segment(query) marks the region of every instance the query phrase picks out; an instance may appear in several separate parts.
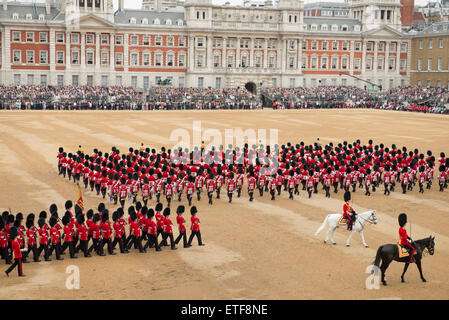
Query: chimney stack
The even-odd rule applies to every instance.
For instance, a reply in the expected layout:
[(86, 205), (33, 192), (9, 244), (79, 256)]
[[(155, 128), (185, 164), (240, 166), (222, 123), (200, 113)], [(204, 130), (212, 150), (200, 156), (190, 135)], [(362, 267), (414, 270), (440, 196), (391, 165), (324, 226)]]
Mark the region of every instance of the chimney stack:
[(9, 0), (3, 0), (3, 10), (7, 10), (7, 1)]
[(123, 11), (124, 9), (124, 0), (119, 0), (119, 11)]

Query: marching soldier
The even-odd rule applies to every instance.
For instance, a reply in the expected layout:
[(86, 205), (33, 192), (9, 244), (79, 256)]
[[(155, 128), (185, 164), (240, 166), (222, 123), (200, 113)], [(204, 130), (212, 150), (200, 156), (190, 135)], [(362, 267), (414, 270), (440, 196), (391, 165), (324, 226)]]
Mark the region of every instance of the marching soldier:
[(175, 245), (177, 245), (181, 239), (182, 237), (183, 241), (184, 248), (189, 248), (189, 246), (187, 243), (186, 229), (184, 225), (185, 221), (186, 222), (182, 215), (184, 213), (185, 209), (183, 205), (179, 205), (177, 209), (177, 218), (176, 218), (179, 228), (179, 235), (176, 239), (175, 241)]
[(232, 196), (236, 188), (236, 182), (234, 178), (234, 173), (230, 171), (229, 178), (227, 181), (227, 186), (226, 186), (228, 198), (230, 204), (232, 201)]
[(167, 246), (167, 238), (171, 238), (170, 239), (171, 250), (176, 250), (173, 234), (172, 227), (171, 228), (172, 223), (170, 219), (168, 218), (170, 214), (170, 208), (168, 207), (166, 208), (165, 208), (163, 213), (164, 217), (163, 221), (164, 225), (164, 231), (163, 238), (161, 242), (161, 245)]
[(250, 177), (248, 179), (248, 187), (249, 201), (251, 201), (252, 202), (254, 198), (254, 193), (256, 186), (256, 180), (254, 177), (254, 172), (251, 171), (250, 173)]
[(18, 276), (26, 276), (23, 274), (22, 267), (22, 252), (27, 250), (25, 249), (21, 249), (19, 244), (17, 240), (18, 235), (18, 231), (16, 227), (12, 227), (10, 230), (11, 244), (12, 251), (14, 260), (14, 262), (5, 272), (6, 275), (9, 276), (9, 274), (17, 265), (18, 271)]
[(206, 244), (202, 243), (200, 228), (200, 221), (196, 216), (197, 210), (196, 206), (192, 206), (194, 207), (191, 207), (191, 234), (189, 238), (188, 245), (189, 246), (191, 246), (193, 238), (196, 236), (198, 240), (198, 245), (203, 246)]

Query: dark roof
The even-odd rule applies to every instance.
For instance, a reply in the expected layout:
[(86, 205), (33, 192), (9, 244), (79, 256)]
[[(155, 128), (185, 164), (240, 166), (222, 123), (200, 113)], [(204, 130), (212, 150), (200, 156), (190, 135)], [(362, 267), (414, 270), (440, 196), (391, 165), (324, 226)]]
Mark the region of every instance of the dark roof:
[(12, 2), (8, 2), (7, 6), (7, 10), (3, 10), (3, 6), (0, 6), (0, 19), (13, 19), (13, 14), (16, 13), (19, 15), (19, 20), (25, 20), (27, 14), (32, 14), (33, 20), (39, 20), (39, 15), (43, 14), (45, 16), (45, 20), (54, 20), (58, 16), (59, 12), (58, 8), (54, 6), (51, 7), (50, 14), (46, 14), (46, 7), (44, 3), (20, 3), (20, 4)]
[(165, 21), (169, 19), (171, 20), (173, 25), (176, 25), (176, 21), (181, 20), (185, 23), (184, 16), (184, 12), (165, 11), (159, 12), (160, 11), (138, 10), (131, 10), (127, 9), (122, 11), (117, 11), (114, 16), (114, 22), (120, 24), (129, 24), (131, 18), (136, 18), (136, 25), (142, 25), (142, 19), (147, 18), (149, 25), (153, 25), (153, 22), (156, 18), (160, 20), (160, 25), (165, 25)]

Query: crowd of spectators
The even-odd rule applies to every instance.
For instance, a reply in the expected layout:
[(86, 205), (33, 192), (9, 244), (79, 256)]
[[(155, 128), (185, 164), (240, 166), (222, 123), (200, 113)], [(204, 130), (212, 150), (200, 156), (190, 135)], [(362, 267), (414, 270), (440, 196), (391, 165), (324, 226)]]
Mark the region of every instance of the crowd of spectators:
[(49, 86), (0, 86), (0, 109), (71, 110), (181, 110), (192, 109), (196, 110), (209, 109), (260, 109), (265, 101), (265, 107), (270, 106), (276, 109), (333, 108), (364, 108), (449, 114), (449, 92), (447, 88), (434, 88), (410, 86), (403, 86), (382, 92), (367, 91), (360, 88), (345, 86), (321, 86), (314, 88), (264, 88), (256, 95), (243, 88), (227, 88), (223, 89), (203, 88), (180, 88), (164, 87), (152, 88), (144, 92), (128, 87), (70, 86), (59, 87)]
[(410, 86), (402, 86), (383, 92), (373, 92), (367, 91), (354, 87), (331, 87), (321, 86), (316, 88), (269, 88), (265, 89), (267, 93), (271, 97), (273, 108), (278, 109), (328, 108), (366, 108), (386, 110), (406, 111), (449, 114), (449, 91), (445, 88), (434, 88)]

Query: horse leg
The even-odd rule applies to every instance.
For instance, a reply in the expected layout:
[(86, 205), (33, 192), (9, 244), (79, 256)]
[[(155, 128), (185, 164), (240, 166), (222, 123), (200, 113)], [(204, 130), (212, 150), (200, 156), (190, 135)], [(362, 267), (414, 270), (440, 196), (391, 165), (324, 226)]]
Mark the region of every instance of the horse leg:
[(356, 230), (352, 230), (347, 240), (346, 245), (348, 247), (350, 247), (350, 241), (355, 231)]
[(402, 275), (401, 276), (401, 282), (405, 282), (404, 277), (405, 274), (409, 266), (409, 263), (405, 263), (405, 264)]
[(360, 233), (360, 236), (362, 240), (363, 245), (367, 248), (368, 248), (368, 246), (364, 238), (363, 230), (362, 230), (358, 233)]
[(334, 233), (336, 228), (334, 228), (333, 230), (332, 228), (331, 235), (331, 241), (333, 245), (336, 245), (336, 242), (334, 240)]
[(419, 258), (415, 257), (416, 261), (415, 262), (417, 266), (420, 273), (420, 276), (423, 282), (426, 282), (426, 280), (423, 276), (421, 264), (421, 260)]
[(392, 260), (388, 260), (390, 261), (383, 261), (382, 264), (381, 268), (382, 274), (382, 279), (381, 277), (383, 285), (386, 286), (387, 284), (385, 277), (385, 274), (388, 267)]
[(325, 238), (324, 243), (327, 243), (328, 239), (329, 241), (329, 236), (331, 229), (330, 227), (329, 227), (326, 234), (326, 240)]

